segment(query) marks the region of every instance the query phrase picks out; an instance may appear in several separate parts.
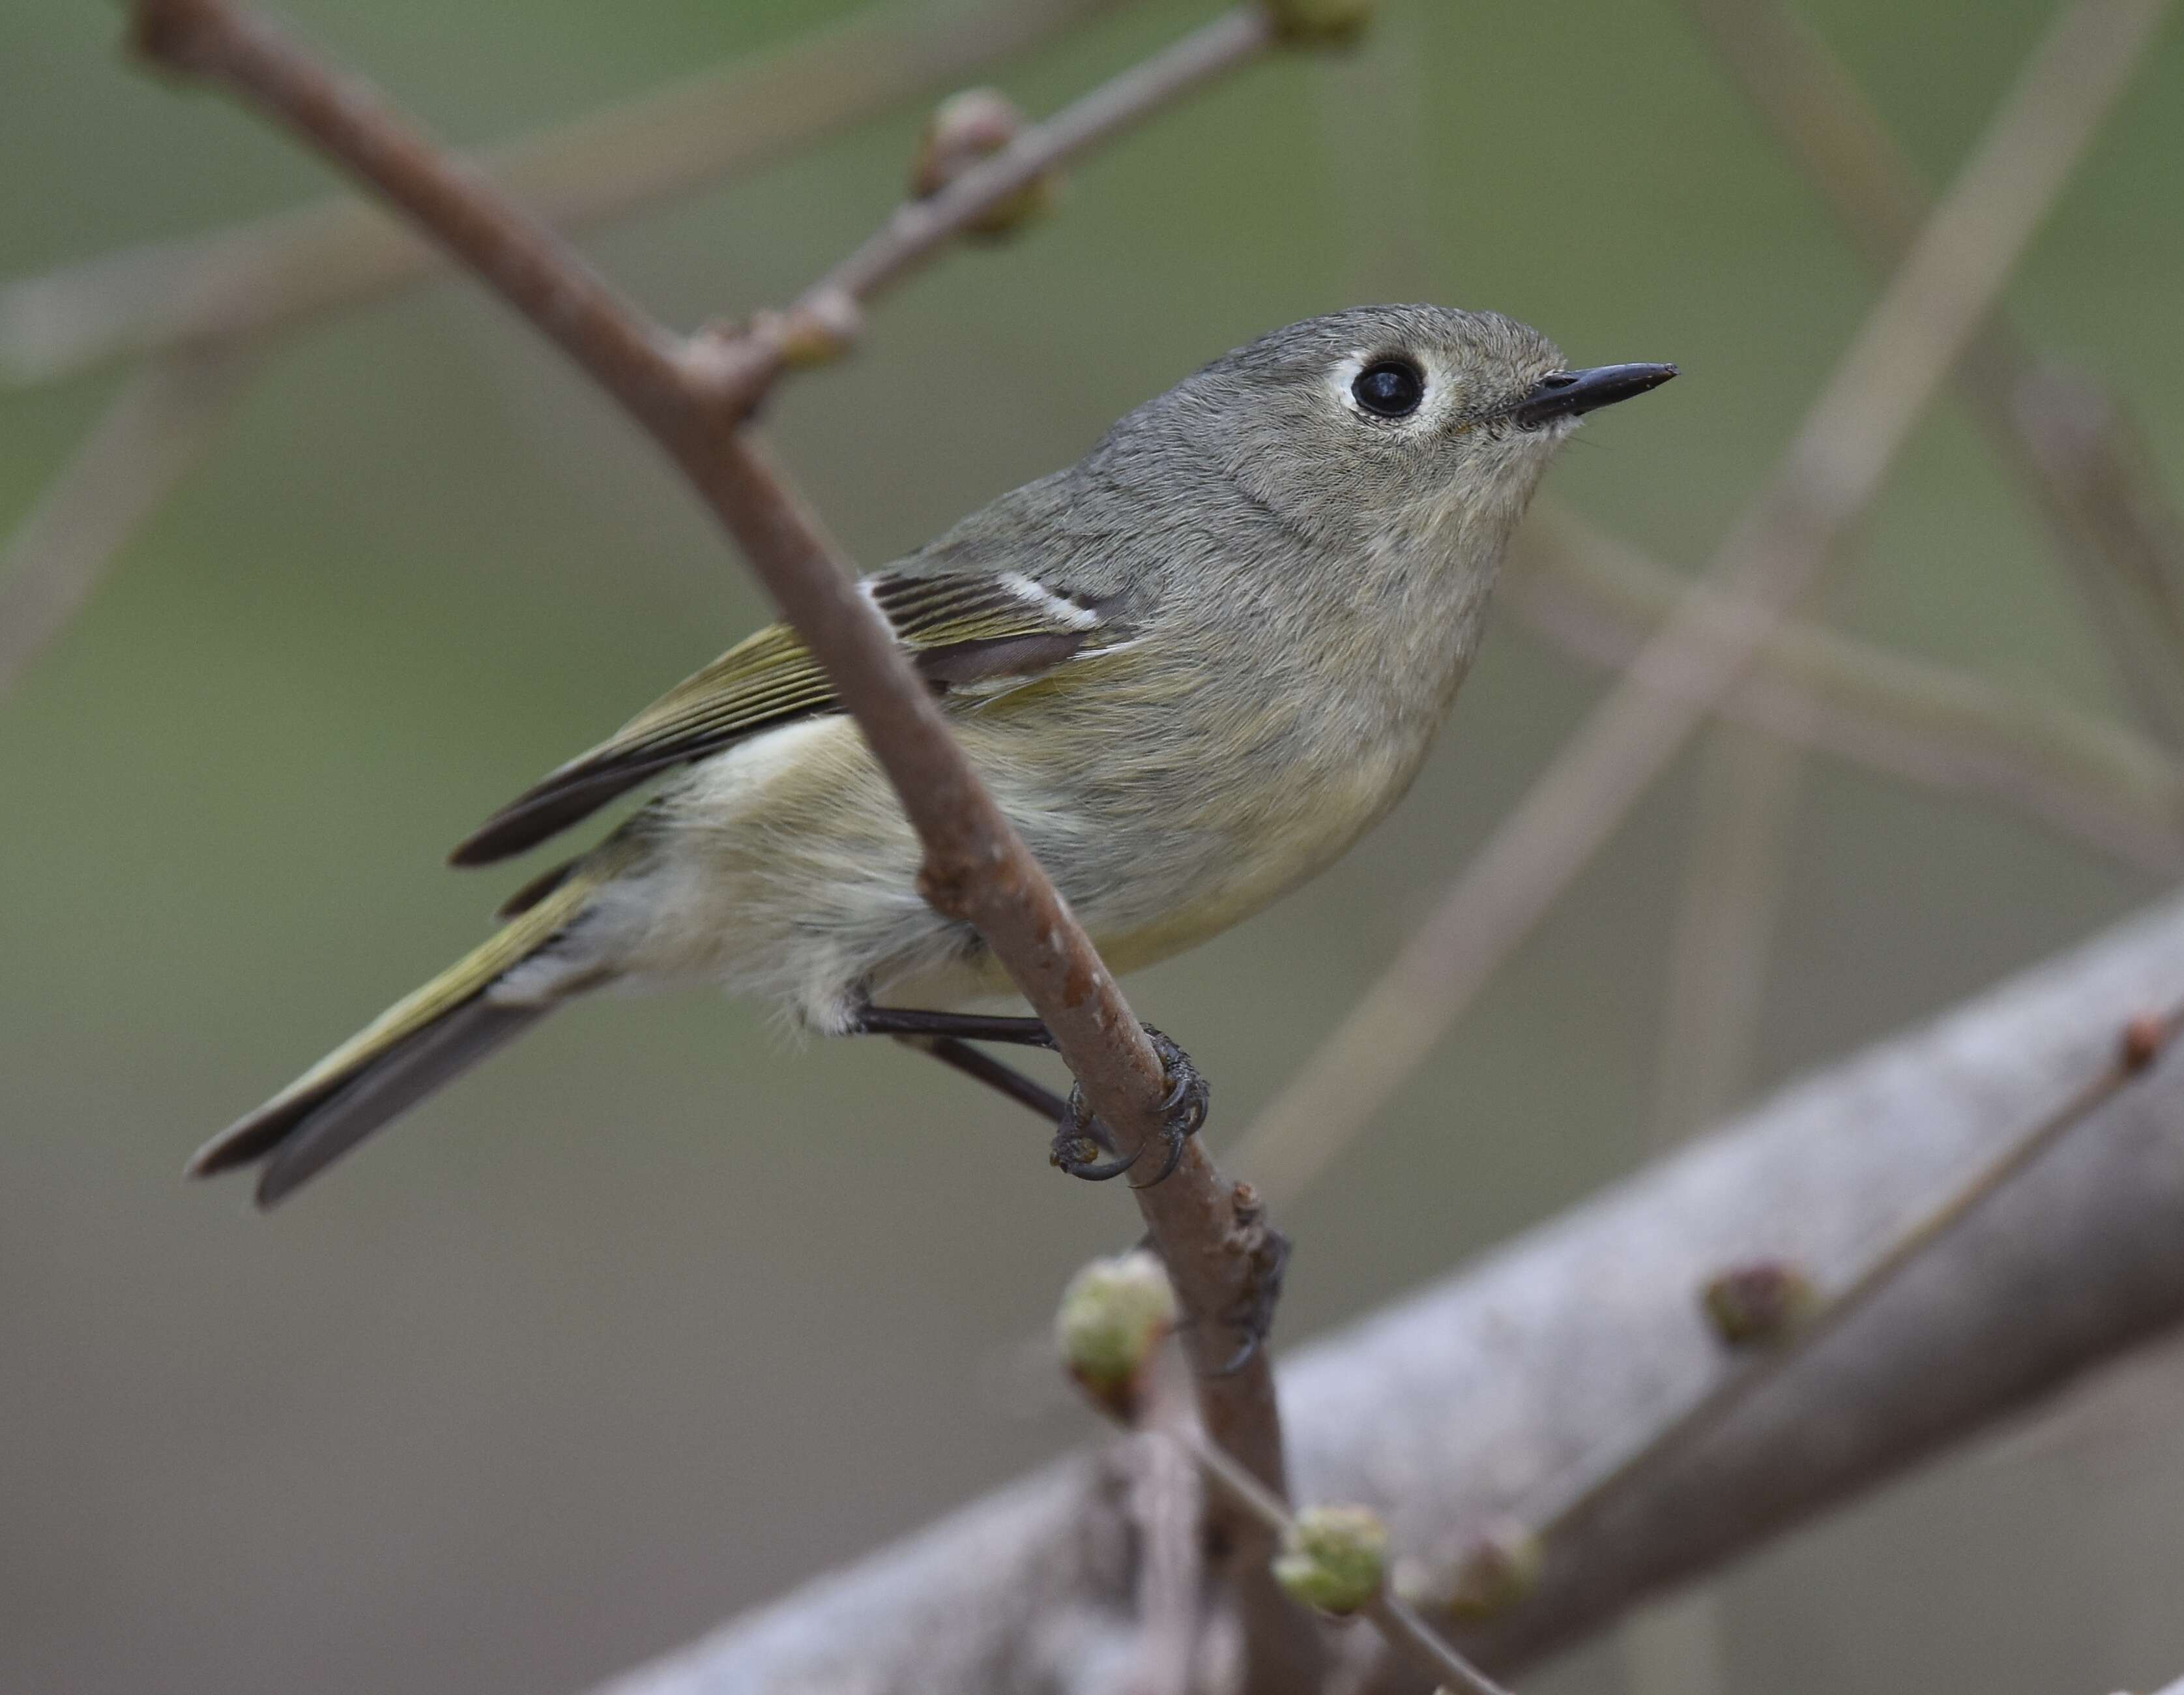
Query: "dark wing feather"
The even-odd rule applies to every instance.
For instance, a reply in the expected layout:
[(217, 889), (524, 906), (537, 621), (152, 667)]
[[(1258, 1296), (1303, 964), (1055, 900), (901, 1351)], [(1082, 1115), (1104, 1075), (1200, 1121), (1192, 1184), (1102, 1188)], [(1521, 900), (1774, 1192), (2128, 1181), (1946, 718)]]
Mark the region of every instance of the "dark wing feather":
[[(453, 864), (477, 866), (515, 855), (558, 833), (650, 776), (715, 753), (761, 731), (839, 710), (822, 667), (788, 627), (777, 625), (755, 633), (667, 694), (600, 745), (554, 771), (493, 815), (452, 852)], [(870, 580), (867, 589), (919, 668), (940, 693), (1011, 677), (1033, 677), (1113, 638), (1103, 605), (1006, 572), (882, 576)]]

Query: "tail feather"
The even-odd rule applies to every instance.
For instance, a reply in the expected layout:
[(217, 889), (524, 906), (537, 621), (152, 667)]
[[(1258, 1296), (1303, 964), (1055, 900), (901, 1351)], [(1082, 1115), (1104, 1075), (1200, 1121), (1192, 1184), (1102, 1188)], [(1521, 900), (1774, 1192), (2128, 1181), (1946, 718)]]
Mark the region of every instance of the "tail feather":
[(379, 1057), (299, 1117), (273, 1148), (259, 1175), (255, 1198), (259, 1206), (270, 1207), (368, 1136), (544, 1015), (545, 1006), (501, 1005), (477, 998), (464, 1004)]
[(214, 1138), (195, 1154), (186, 1168), (191, 1176), (206, 1176), (265, 1159), (257, 1192), (259, 1205), (270, 1207), (382, 1126), (543, 1016), (548, 1006), (496, 1002), (488, 993), (506, 973), (561, 934), (627, 856), (610, 850), (595, 856), (463, 960), (392, 1007), (276, 1096)]

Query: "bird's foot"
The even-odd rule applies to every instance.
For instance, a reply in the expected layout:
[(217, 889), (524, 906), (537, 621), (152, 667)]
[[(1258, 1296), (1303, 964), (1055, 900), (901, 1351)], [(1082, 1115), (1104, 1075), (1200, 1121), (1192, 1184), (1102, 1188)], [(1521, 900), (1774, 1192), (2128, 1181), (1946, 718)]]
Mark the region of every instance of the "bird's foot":
[(1249, 1282), (1238, 1301), (1223, 1316), (1223, 1322), (1241, 1338), (1234, 1354), (1209, 1374), (1217, 1377), (1232, 1375), (1244, 1368), (1259, 1351), (1269, 1335), (1282, 1291), (1283, 1280), (1292, 1247), (1289, 1239), (1279, 1230), (1261, 1223), (1257, 1241), (1252, 1249)]
[[(1244, 1284), (1237, 1297), (1219, 1317), (1218, 1324), (1240, 1338), (1234, 1352), (1223, 1363), (1204, 1372), (1207, 1377), (1225, 1377), (1239, 1372), (1260, 1352), (1270, 1333), (1283, 1290), (1284, 1274), (1292, 1249), (1290, 1239), (1266, 1221), (1264, 1205), (1251, 1185), (1238, 1183), (1234, 1190), (1234, 1241), (1247, 1258)], [(1160, 1254), (1159, 1246), (1149, 1230), (1137, 1242), (1136, 1250)], [(1195, 1321), (1185, 1318), (1184, 1326), (1191, 1327)]]
[(1107, 1181), (1129, 1172), (1156, 1139), (1165, 1149), (1162, 1167), (1149, 1183), (1133, 1186), (1150, 1187), (1167, 1179), (1180, 1162), (1186, 1142), (1205, 1124), (1210, 1105), (1210, 1085), (1184, 1050), (1159, 1029), (1147, 1024), (1144, 1029), (1162, 1062), (1169, 1087), (1161, 1104), (1163, 1123), (1156, 1138), (1149, 1139), (1127, 1157), (1118, 1154), (1111, 1131), (1091, 1112), (1080, 1084), (1074, 1085), (1056, 1133), (1050, 1155), (1051, 1163), (1069, 1175), (1089, 1181)]

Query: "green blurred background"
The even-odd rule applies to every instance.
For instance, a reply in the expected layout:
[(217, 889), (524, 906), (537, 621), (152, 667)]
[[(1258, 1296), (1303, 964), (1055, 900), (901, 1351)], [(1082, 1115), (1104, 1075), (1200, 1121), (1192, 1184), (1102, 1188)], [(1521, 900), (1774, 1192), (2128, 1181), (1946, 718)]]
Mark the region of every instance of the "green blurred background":
[[(276, 1217), (178, 1178), (188, 1150), (471, 940), (511, 878), (447, 872), (439, 856), (488, 810), (766, 616), (759, 594), (674, 478), (605, 405), (471, 288), (439, 283), (281, 343), (217, 448), (0, 711), (0, 1690), (575, 1689), (878, 1542), (1091, 1432), (1048, 1382), (1035, 1344), (1069, 1271), (1134, 1233), (1125, 1199), (1051, 1174), (1036, 1125), (886, 1045), (785, 1048), (756, 1009), (704, 996), (588, 1004), (474, 1075)], [(1775, 455), (1875, 291), (1671, 6), (1390, 3), (1382, 30), (1352, 59), (1279, 61), (1229, 81), (1077, 170), (1062, 214), (1014, 246), (946, 260), (885, 304), (859, 358), (793, 384), (769, 415), (780, 449), (855, 555), (880, 563), (1005, 488), (1076, 456), (1117, 413), (1265, 327), (1368, 298), (1496, 306), (1542, 326), (1579, 362), (1675, 359), (1685, 380), (1594, 427), (1552, 478), (1561, 499), (1674, 560), (1702, 559)], [(1739, 1688), (2101, 1692), (2184, 1670), (2184, 1442), (2165, 1377), (2123, 1399), (2135, 1413), (1949, 1464), (1745, 1564), (1722, 1586), (1724, 1652)], [(1283, 1220), (1298, 1241), (1280, 1341), (1332, 1327), (1571, 1202), (1642, 1157), (1694, 767), (1686, 762), (1364, 1142)], [(1760, 1048), (1765, 1083), (1888, 1031), (2127, 912), (2155, 886), (2008, 817), (1819, 763), (1803, 796)], [(1130, 989), (1217, 1080), (1217, 1136), (1235, 1132), (1355, 997), (1600, 689), (1600, 679), (1503, 617), (1425, 776), (1397, 815), (1309, 891)], [(320, 166), (215, 98), (174, 93), (120, 62), (116, 10), (95, 0), (12, 0), (0, 9), (0, 276), (303, 201), (330, 186)], [(462, 141), (543, 125), (847, 14), (837, 3), (297, 0), (297, 23)], [(2070, 584), (1964, 417), (1946, 404), (1919, 433), (1830, 601), (1838, 622), (2028, 690), (2115, 709)], [(2184, 488), (2184, 39), (2154, 51), (2012, 290), (2025, 326), (2116, 386)], [(920, 114), (905, 110), (587, 243), (629, 288), (681, 323), (782, 300), (891, 204)], [(1808, 8), (1936, 181), (1946, 179), (2042, 28), (2039, 0), (1819, 0)], [(0, 396), (0, 526), (26, 509), (117, 388), (114, 372)], [(1136, 3), (996, 75), (1039, 112), (1211, 14), (1205, 4)], [(1624, 1664), (1603, 1645), (1531, 1681), (1538, 1691), (1618, 1688)]]

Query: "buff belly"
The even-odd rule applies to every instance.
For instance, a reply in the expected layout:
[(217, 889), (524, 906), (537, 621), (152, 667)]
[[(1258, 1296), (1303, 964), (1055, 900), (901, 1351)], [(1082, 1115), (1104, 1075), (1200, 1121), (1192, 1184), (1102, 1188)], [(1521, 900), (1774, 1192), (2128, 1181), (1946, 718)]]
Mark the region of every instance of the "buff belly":
[[(710, 981), (777, 1003), (797, 1024), (823, 1034), (847, 1028), (866, 994), (900, 1005), (951, 1006), (1011, 994), (1007, 976), (967, 928), (935, 913), (916, 892), (922, 851), (893, 794), (850, 720), (833, 716), (788, 726), (703, 762), (669, 789), (640, 826), (649, 847), (640, 864), (603, 889), (565, 946), (510, 978), (502, 999), (550, 999), (558, 980), (609, 973), (638, 989)], [(1178, 832), (1157, 811), (1138, 810), (1127, 789), (1109, 789), (1106, 806), (1065, 808), (1011, 756), (1022, 742), (1007, 721), (970, 720), (959, 730), (967, 751), (1114, 969), (1124, 973), (1182, 952), (1251, 916), (1337, 858), (1406, 787), (1422, 750), (1396, 749), (1319, 771), (1296, 770), (1237, 805), (1201, 805), (1198, 828)]]

